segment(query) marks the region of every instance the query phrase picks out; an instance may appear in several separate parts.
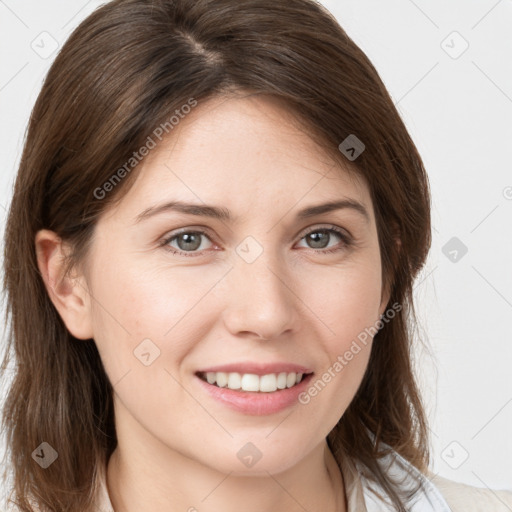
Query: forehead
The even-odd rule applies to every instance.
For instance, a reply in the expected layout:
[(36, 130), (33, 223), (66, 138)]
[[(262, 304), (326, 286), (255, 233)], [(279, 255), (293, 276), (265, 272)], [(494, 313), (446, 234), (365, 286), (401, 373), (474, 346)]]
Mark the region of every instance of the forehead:
[(256, 95), (241, 97), (217, 97), (199, 104), (188, 114), (182, 117), (167, 136), (161, 139), (139, 165), (134, 185), (121, 201), (120, 208), (126, 212), (170, 199), (224, 205), (236, 213), (270, 210), (298, 208), (314, 202), (350, 198), (365, 204), (371, 213), (371, 202), (368, 188), (363, 178), (347, 171), (309, 136), (307, 128), (299, 123), (283, 102), (271, 96)]

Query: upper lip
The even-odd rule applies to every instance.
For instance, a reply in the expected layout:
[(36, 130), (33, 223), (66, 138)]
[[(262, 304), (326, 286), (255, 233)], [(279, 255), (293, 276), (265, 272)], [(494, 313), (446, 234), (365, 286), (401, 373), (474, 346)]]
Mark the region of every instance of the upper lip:
[(240, 362), (214, 366), (213, 366), (199, 370), (198, 373), (218, 372), (248, 374), (254, 374), (260, 376), (273, 373), (277, 374), (283, 372), (288, 373), (292, 373), (292, 372), (305, 374), (312, 373), (312, 370), (302, 365), (285, 362), (266, 363), (246, 362)]

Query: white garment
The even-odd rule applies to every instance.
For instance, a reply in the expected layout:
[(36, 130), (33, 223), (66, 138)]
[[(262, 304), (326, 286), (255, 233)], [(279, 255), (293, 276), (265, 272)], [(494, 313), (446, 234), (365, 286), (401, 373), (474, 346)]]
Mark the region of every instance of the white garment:
[[(392, 477), (406, 488), (421, 483), (421, 488), (406, 506), (408, 512), (512, 512), (512, 489), (497, 491), (489, 489), (483, 489), (452, 481), (435, 475), (430, 471), (426, 476), (392, 449), (391, 453), (379, 460), (379, 464), (385, 469), (386, 473)], [(366, 478), (359, 462), (346, 458), (342, 462), (341, 466), (348, 506), (347, 512), (396, 512), (391, 503), (390, 499), (380, 486)], [(102, 512), (114, 512), (107, 490), (105, 473), (101, 473), (99, 480), (100, 485), (96, 503), (97, 511)], [(383, 443), (384, 447), (390, 448)], [(309, 512), (319, 512), (313, 510)]]
[[(401, 488), (408, 489), (420, 486), (419, 490), (405, 505), (408, 512), (512, 512), (512, 490), (501, 490), (483, 489), (452, 481), (436, 475), (429, 470), (426, 476), (392, 449), (390, 454), (378, 460), (379, 464), (387, 475), (391, 476)], [(389, 497), (382, 487), (364, 475), (365, 471), (360, 462), (344, 458), (341, 465), (348, 505), (347, 512), (396, 512)], [(380, 443), (382, 447), (391, 448), (384, 443)]]

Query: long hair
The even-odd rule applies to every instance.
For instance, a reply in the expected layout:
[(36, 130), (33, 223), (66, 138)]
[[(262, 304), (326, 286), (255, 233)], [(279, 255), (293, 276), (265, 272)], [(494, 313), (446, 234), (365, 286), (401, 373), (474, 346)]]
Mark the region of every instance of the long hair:
[[(67, 266), (68, 271), (84, 261), (96, 222), (106, 209), (125, 195), (134, 181), (138, 167), (125, 165), (161, 124), (170, 132), (169, 118), (184, 105), (235, 92), (272, 95), (284, 101), (289, 109), (308, 128), (308, 133), (337, 163), (365, 178), (371, 194), (376, 219), (384, 284), (391, 290), (390, 304), (401, 304), (401, 310), (376, 333), (367, 370), (355, 397), (326, 440), (338, 462), (347, 455), (360, 461), (391, 496), (398, 510), (406, 510), (394, 483), (377, 462), (385, 453), (378, 448), (381, 440), (423, 472), (428, 468), (430, 458), (427, 423), (412, 365), (413, 330), (415, 325), (412, 285), (430, 249), (430, 191), (422, 160), (374, 66), (326, 9), (312, 0), (113, 0), (95, 11), (72, 33), (51, 66), (31, 114), (6, 226), (4, 257), (7, 339), (3, 361), (4, 374), (10, 362), (14, 362), (13, 377), (3, 409), (2, 427), (6, 436), (8, 467), (13, 472), (12, 501), (22, 512), (35, 510), (91, 511), (98, 469), (106, 464), (116, 445), (112, 390), (93, 339), (79, 341), (69, 333), (50, 299), (37, 266), (34, 237), (39, 229), (50, 229), (73, 248)], [(58, 462), (43, 470), (32, 454), (44, 442), (58, 449)], [(365, 150), (353, 161), (338, 146), (352, 134), (365, 144)], [(104, 186), (122, 175), (115, 187)], [(376, 438), (362, 434), (368, 429)]]

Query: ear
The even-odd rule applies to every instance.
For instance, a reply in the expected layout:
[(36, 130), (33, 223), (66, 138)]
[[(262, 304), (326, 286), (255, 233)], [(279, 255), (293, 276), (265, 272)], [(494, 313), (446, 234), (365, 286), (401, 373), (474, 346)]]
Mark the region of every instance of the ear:
[(68, 276), (64, 275), (64, 265), (67, 248), (57, 234), (49, 230), (39, 230), (35, 238), (35, 245), (38, 267), (50, 298), (70, 333), (78, 339), (89, 339), (93, 337), (91, 314), (91, 303), (86, 281), (84, 275)]

